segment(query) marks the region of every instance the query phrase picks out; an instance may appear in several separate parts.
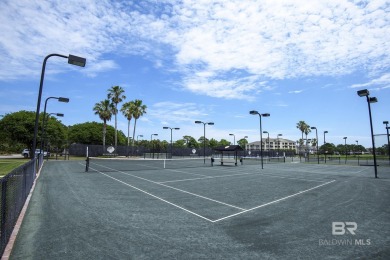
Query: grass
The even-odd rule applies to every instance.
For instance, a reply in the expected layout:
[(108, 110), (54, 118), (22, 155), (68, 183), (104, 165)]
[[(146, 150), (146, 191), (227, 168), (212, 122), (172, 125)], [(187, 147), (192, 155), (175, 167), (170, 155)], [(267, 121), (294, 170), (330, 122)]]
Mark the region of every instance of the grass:
[[(12, 159), (4, 158), (0, 158), (0, 178), (9, 173), (14, 169), (24, 164), (30, 160), (28, 157), (27, 159), (21, 158), (10, 158)], [(85, 157), (70, 156), (69, 160), (85, 160)], [(50, 160), (55, 160), (55, 156), (53, 156), (48, 159)], [(59, 157), (58, 155), (58, 160), (64, 160), (64, 157)], [(45, 160), (46, 162), (46, 157)]]
[(1, 177), (9, 173), (14, 169), (24, 164), (30, 160), (28, 159), (0, 159), (0, 177)]

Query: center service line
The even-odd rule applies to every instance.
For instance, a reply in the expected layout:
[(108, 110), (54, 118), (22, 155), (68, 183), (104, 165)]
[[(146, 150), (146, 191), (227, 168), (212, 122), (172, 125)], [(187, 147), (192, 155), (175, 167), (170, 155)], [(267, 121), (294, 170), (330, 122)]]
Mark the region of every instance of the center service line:
[(214, 223), (221, 221), (222, 220), (223, 220), (239, 215), (256, 209), (270, 205), (287, 199), (304, 193), (318, 188), (325, 185), (335, 182), (337, 180), (333, 180), (328, 182), (327, 182), (309, 189), (284, 197), (280, 199), (269, 202), (252, 208), (224, 217), (216, 220), (210, 221)]
[(237, 206), (226, 203), (216, 200), (210, 198), (197, 194), (193, 193), (177, 188), (161, 183), (157, 182), (131, 174), (121, 171), (116, 170), (106, 166), (97, 164), (96, 163), (94, 164), (114, 171), (114, 172), (118, 172), (127, 175), (143, 180), (156, 184), (162, 186), (179, 191), (185, 193), (211, 201), (221, 204), (241, 210), (245, 210), (246, 209)]
[(105, 176), (110, 178), (123, 184), (139, 191), (157, 199), (162, 201), (171, 205), (187, 212), (201, 218), (210, 222), (214, 222), (212, 220), (207, 218), (192, 211), (186, 209), (178, 205), (168, 201), (164, 199), (152, 194), (134, 186), (129, 184), (125, 182), (115, 178), (109, 175), (99, 171), (95, 169), (90, 167), (90, 169), (94, 170)]

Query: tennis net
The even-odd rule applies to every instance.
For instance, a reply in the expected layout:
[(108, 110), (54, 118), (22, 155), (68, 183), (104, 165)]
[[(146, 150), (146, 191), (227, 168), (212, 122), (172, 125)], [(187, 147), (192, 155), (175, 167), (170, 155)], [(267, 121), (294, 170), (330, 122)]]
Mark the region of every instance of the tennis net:
[(187, 168), (204, 167), (211, 167), (211, 160), (202, 158), (176, 159), (142, 159), (120, 158), (105, 158), (89, 157), (86, 161), (86, 171), (100, 171), (104, 172), (117, 171), (135, 171), (150, 170), (173, 169)]
[[(242, 157), (241, 160), (240, 160), (243, 165), (261, 165), (261, 157)], [(286, 161), (286, 157), (263, 157), (263, 163), (285, 163)]]

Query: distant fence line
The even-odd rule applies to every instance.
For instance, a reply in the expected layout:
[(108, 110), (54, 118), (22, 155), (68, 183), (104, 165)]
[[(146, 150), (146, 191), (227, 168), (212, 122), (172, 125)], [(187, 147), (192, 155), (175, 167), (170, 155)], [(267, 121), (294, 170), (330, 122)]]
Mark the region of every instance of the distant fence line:
[[(87, 147), (88, 149), (88, 155), (93, 157), (106, 155), (123, 156), (152, 157), (157, 157), (161, 158), (165, 154), (166, 158), (177, 157), (192, 157), (200, 156), (198, 157), (208, 156), (212, 156), (214, 152), (213, 148), (206, 147), (204, 152), (203, 147), (193, 148), (184, 148), (172, 147), (172, 150), (170, 147), (166, 148), (152, 148), (141, 146), (119, 146), (115, 147), (107, 145), (106, 145), (104, 150), (102, 145), (73, 144), (72, 144), (71, 144), (69, 148), (69, 154), (75, 156), (87, 156)], [(295, 155), (295, 151), (269, 151), (263, 150), (263, 157), (271, 157), (282, 156), (290, 157)], [(260, 157), (261, 151), (259, 150), (252, 150), (248, 151), (244, 150), (238, 152), (238, 156), (243, 157), (247, 156), (254, 157)], [(115, 150), (110, 150), (110, 147), (111, 147)]]
[(13, 170), (2, 178), (0, 180), (0, 251), (1, 255), (3, 254), (13, 230), (21, 211), (33, 185), (36, 175), (37, 169), (40, 169), (43, 162), (43, 153), (39, 158), (35, 158)]

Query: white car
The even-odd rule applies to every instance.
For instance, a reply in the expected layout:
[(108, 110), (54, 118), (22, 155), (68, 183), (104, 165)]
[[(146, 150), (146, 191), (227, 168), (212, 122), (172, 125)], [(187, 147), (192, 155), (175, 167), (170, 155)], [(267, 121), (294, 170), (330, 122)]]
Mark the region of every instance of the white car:
[[(29, 149), (24, 149), (21, 154), (23, 154), (21, 155), (25, 158), (28, 158), (30, 156), (30, 152)], [(35, 154), (38, 154), (43, 153), (43, 154), (45, 157), (48, 156), (48, 152), (46, 151), (42, 152), (40, 149), (36, 149), (35, 152)]]

